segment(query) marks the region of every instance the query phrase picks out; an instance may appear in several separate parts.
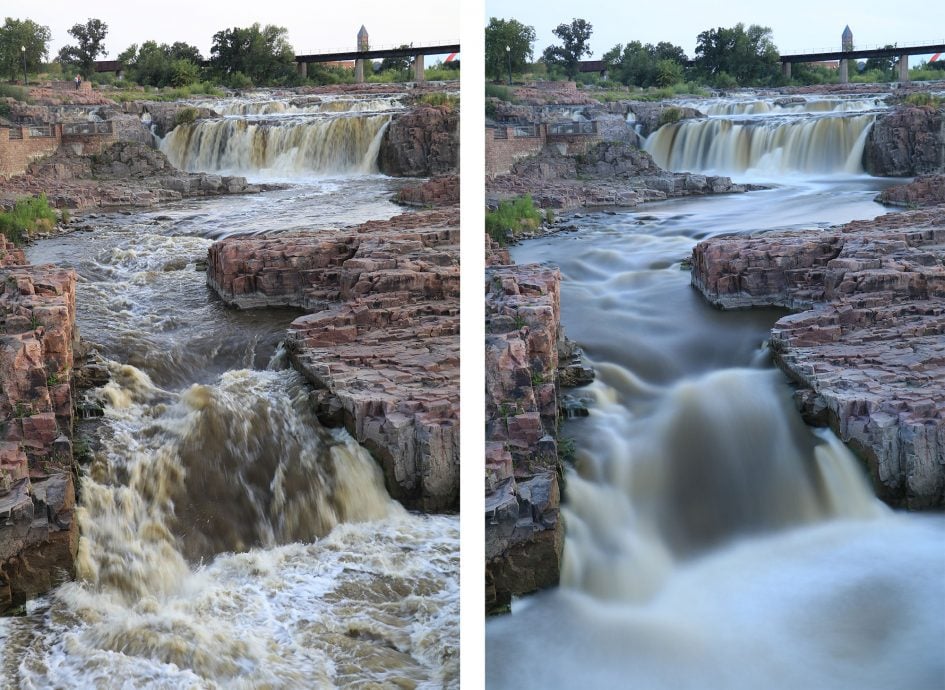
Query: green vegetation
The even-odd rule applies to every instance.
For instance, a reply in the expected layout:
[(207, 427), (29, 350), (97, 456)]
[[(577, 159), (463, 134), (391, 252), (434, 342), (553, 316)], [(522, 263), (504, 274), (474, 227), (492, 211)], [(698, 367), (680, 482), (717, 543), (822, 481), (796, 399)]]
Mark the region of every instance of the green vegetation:
[(459, 97), (453, 95), (436, 92), (421, 95), (416, 101), (419, 104), (427, 105), (436, 107), (445, 106), (450, 110), (458, 109), (460, 101)]
[(294, 51), (288, 40), (287, 28), (271, 25), (261, 27), (258, 22), (247, 28), (236, 27), (217, 32), (213, 37), (210, 61), (211, 72), (222, 82), (235, 88), (247, 88), (246, 80), (252, 85), (270, 84), (291, 86), (302, 80), (294, 66)]
[(526, 230), (533, 230), (538, 228), (543, 218), (541, 211), (535, 207), (530, 194), (511, 200), (502, 201), (497, 210), (487, 212), (485, 220), (486, 231), (497, 243), (504, 246), (507, 240), (507, 234), (510, 233), (514, 236)]
[(662, 127), (663, 125), (675, 123), (681, 119), (682, 111), (676, 107), (670, 107), (661, 111), (658, 122), (658, 127)]
[(17, 200), (12, 210), (0, 214), (0, 232), (15, 244), (20, 244), (36, 232), (50, 231), (56, 225), (56, 213), (49, 205), (46, 197), (43, 192), (37, 197), (28, 197)]
[(562, 42), (561, 46), (552, 45), (545, 48), (542, 58), (546, 64), (560, 66), (570, 79), (574, 79), (578, 73), (581, 58), (592, 53), (589, 43), (593, 30), (592, 25), (583, 19), (573, 19), (570, 24), (560, 24), (552, 31)]
[(561, 461), (570, 462), (574, 462), (576, 455), (576, 448), (574, 439), (572, 437), (560, 436), (557, 438), (558, 454)]
[(945, 103), (945, 97), (939, 96), (924, 92), (911, 93), (903, 99), (902, 103), (914, 106), (929, 106), (935, 108), (942, 107)]
[(740, 85), (769, 85), (780, 80), (779, 53), (772, 39), (771, 28), (751, 24), (747, 29), (741, 22), (734, 27), (712, 29), (700, 33), (697, 38), (695, 68), (708, 82), (724, 88)]
[(198, 113), (197, 109), (192, 107), (184, 107), (176, 113), (174, 127), (184, 124), (191, 124), (197, 119)]
[(516, 101), (514, 94), (508, 87), (491, 84), (486, 84), (485, 89), (486, 98), (491, 97), (510, 103), (515, 103)]
[(159, 101), (171, 101), (187, 99), (198, 95), (220, 97), (224, 95), (224, 91), (210, 82), (198, 82), (185, 87), (157, 89), (150, 87), (128, 87), (120, 91), (113, 92), (108, 94), (109, 98), (118, 102), (122, 102), (145, 99)]
[[(24, 58), (27, 71), (31, 73), (38, 72), (48, 56), (48, 45), (51, 39), (50, 27), (40, 25), (28, 19), (18, 20), (7, 17), (4, 24), (0, 29), (0, 74), (8, 76), (13, 80), (24, 77)], [(20, 48), (26, 48), (25, 52)]]
[(147, 41), (138, 48), (137, 44), (133, 44), (118, 56), (118, 61), (125, 65), (127, 78), (140, 84), (158, 87), (184, 87), (200, 80), (200, 65), (203, 59), (197, 48), (182, 42), (176, 42), (172, 45), (164, 44), (159, 45), (154, 41)]
[(485, 30), (485, 56), (486, 74), (491, 76), (496, 81), (506, 81), (511, 72), (521, 73), (533, 58), (533, 46), (535, 39), (535, 31), (533, 27), (524, 25), (515, 19), (505, 20), (492, 17)]
[(94, 64), (99, 55), (103, 55), (107, 52), (103, 42), (108, 30), (107, 24), (97, 19), (90, 19), (84, 24), (76, 24), (67, 32), (76, 39), (77, 45), (66, 45), (60, 51), (58, 57), (60, 63), (71, 66), (79, 70), (85, 79), (90, 79), (94, 73)]
[(648, 44), (644, 45), (637, 41), (633, 41), (624, 46), (619, 44), (603, 55), (603, 61), (607, 65), (611, 78), (625, 85), (632, 85), (642, 87), (668, 87), (684, 81), (684, 68), (687, 62), (687, 58), (682, 48), (667, 42), (661, 42), (656, 45)]
[(4, 84), (0, 84), (0, 98), (11, 98), (18, 101), (24, 102), (28, 102), (27, 90), (21, 87)]

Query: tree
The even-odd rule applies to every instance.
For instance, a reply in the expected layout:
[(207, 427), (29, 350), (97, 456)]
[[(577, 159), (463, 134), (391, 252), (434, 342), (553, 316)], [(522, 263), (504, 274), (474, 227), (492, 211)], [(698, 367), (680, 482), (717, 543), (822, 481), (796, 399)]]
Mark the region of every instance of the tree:
[(172, 45), (164, 44), (159, 45), (154, 41), (146, 41), (139, 49), (135, 43), (119, 55), (118, 59), (127, 69), (129, 79), (143, 85), (159, 87), (171, 86), (178, 87), (190, 84), (198, 80), (202, 58), (197, 48), (184, 43), (178, 42)]
[(294, 51), (288, 41), (286, 28), (270, 25), (261, 28), (259, 23), (254, 23), (251, 27), (227, 29), (214, 34), (210, 62), (213, 71), (225, 80), (240, 73), (258, 85), (283, 81), (294, 77)]
[[(873, 57), (866, 60), (864, 71), (880, 70), (886, 78), (891, 78), (897, 63), (897, 57)], [(895, 48), (892, 44), (888, 44), (883, 47), (889, 49)]]
[(644, 45), (637, 41), (633, 41), (624, 46), (619, 44), (603, 55), (603, 60), (607, 66), (612, 78), (626, 85), (634, 85), (642, 87), (657, 86), (669, 86), (683, 80), (683, 68), (688, 60), (682, 48), (663, 41), (656, 45), (648, 44)]
[[(399, 73), (409, 71), (411, 64), (411, 59), (408, 57), (392, 57), (388, 58), (384, 58), (381, 62), (380, 71), (394, 71)], [(412, 48), (412, 45), (403, 44), (398, 47), (404, 49)]]
[(485, 59), (486, 73), (498, 81), (502, 81), (509, 71), (522, 72), (533, 59), (533, 46), (535, 39), (535, 29), (531, 26), (527, 26), (514, 19), (506, 20), (491, 17), (485, 32)]
[(77, 46), (67, 45), (60, 50), (58, 58), (61, 63), (76, 66), (86, 79), (91, 78), (94, 70), (94, 64), (98, 56), (107, 54), (103, 41), (107, 34), (108, 26), (98, 19), (90, 19), (84, 24), (76, 24), (67, 32), (79, 42)]
[[(52, 38), (49, 27), (39, 25), (31, 20), (18, 20), (7, 17), (4, 24), (0, 29), (0, 68), (3, 74), (9, 75), (12, 80), (23, 76), (24, 62), (25, 57), (27, 70), (35, 72), (48, 57), (48, 44)], [(21, 51), (24, 46), (26, 51)]]
[(592, 51), (588, 44), (593, 28), (591, 24), (582, 19), (573, 19), (571, 24), (561, 24), (552, 32), (563, 42), (562, 46), (548, 46), (543, 53), (543, 61), (550, 65), (561, 65), (570, 79), (574, 79), (578, 73), (580, 59), (585, 55), (590, 55)]
[(763, 83), (778, 78), (778, 50), (772, 40), (770, 28), (752, 25), (746, 29), (744, 24), (740, 23), (731, 28), (720, 28), (704, 31), (697, 36), (696, 65), (705, 78), (715, 82), (727, 82), (726, 77), (733, 79), (740, 85), (750, 85)]

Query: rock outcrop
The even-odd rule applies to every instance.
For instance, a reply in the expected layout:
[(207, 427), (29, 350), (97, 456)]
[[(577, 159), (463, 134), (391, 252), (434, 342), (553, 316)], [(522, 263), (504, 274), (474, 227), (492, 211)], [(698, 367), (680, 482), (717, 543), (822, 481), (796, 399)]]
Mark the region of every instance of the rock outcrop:
[(879, 496), (890, 503), (916, 509), (945, 505), (945, 207), (934, 207), (928, 210), (886, 215), (872, 221), (857, 221), (837, 228), (715, 237), (698, 244), (693, 251), (693, 284), (715, 305), (725, 308), (779, 305), (803, 312), (780, 319), (773, 329), (771, 342), (776, 361), (798, 384), (797, 401), (809, 422), (829, 425), (866, 462)]
[(895, 108), (890, 112), (878, 117), (867, 137), (863, 157), (863, 167), (870, 175), (900, 177), (945, 172), (945, 108), (907, 106)]
[(177, 126), (181, 113), (185, 111), (188, 118), (192, 115), (193, 119), (217, 118), (221, 116), (212, 109), (204, 107), (195, 107), (189, 104), (180, 102), (130, 101), (122, 104), (122, 111), (127, 114), (131, 114), (150, 121), (155, 126), (155, 132), (158, 136), (163, 137)]
[(388, 175), (402, 177), (429, 177), (459, 172), (459, 110), (448, 106), (423, 106), (394, 117), (383, 137), (377, 158), (379, 170)]
[(632, 145), (619, 142), (601, 142), (580, 157), (561, 154), (554, 146), (547, 146), (540, 154), (515, 163), (510, 173), (487, 181), (487, 200), (508, 198), (529, 194), (539, 207), (561, 210), (571, 210), (584, 207), (603, 207), (610, 206), (633, 207), (645, 202), (683, 196), (743, 192), (757, 187), (732, 183), (729, 177), (667, 172), (659, 168), (648, 153)]
[(926, 175), (917, 178), (908, 184), (887, 188), (876, 197), (876, 201), (887, 205), (914, 208), (941, 204), (945, 204), (945, 175)]
[[(560, 274), (559, 269), (533, 265), (489, 266), (486, 275), (486, 464), (485, 468), (486, 572), (486, 612), (507, 611), (512, 596), (558, 584), (565, 531), (559, 512), (561, 467), (558, 443), (561, 369), (581, 370), (583, 377), (568, 376), (586, 383), (594, 374), (580, 365), (580, 358), (564, 337), (560, 322)], [(486, 252), (499, 259), (503, 253), (493, 250)]]
[(63, 579), (73, 577), (79, 530), (74, 516), (75, 496), (72, 444), (73, 424), (72, 384), (73, 349), (77, 336), (75, 328), (75, 271), (45, 266), (24, 266), (21, 252), (0, 241), (3, 267), (0, 271), (0, 413), (4, 418), (0, 442), (0, 610), (5, 610), (52, 588)]
[(395, 198), (396, 202), (408, 206), (433, 207), (459, 205), (460, 201), (460, 184), (458, 175), (446, 175), (424, 181), (423, 183), (402, 188)]
[(208, 282), (226, 303), (241, 307), (296, 306), (311, 312), (292, 323), (286, 344), (292, 363), (315, 385), (319, 417), (330, 425), (342, 425), (380, 461), (390, 494), (408, 506), (429, 510), (458, 509), (459, 463), (459, 211), (455, 208), (405, 214), (386, 221), (374, 221), (352, 228), (286, 234), (268, 238), (227, 238), (210, 247)]

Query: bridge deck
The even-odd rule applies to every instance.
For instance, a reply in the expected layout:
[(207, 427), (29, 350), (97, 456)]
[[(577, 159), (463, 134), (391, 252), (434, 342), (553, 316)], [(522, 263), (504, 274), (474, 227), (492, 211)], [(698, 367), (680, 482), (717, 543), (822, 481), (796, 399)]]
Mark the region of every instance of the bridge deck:
[(295, 62), (300, 63), (346, 61), (360, 59), (377, 59), (401, 57), (412, 57), (416, 55), (433, 55), (455, 53), (460, 52), (460, 43), (429, 46), (400, 48), (362, 51), (353, 51), (317, 54), (301, 55), (295, 56)]
[(921, 55), (945, 52), (945, 43), (920, 46), (899, 47), (887, 48), (879, 48), (864, 50), (841, 51), (788, 55), (781, 55), (779, 59), (783, 63), (793, 63), (816, 62), (835, 60), (883, 57), (897, 57), (901, 55)]

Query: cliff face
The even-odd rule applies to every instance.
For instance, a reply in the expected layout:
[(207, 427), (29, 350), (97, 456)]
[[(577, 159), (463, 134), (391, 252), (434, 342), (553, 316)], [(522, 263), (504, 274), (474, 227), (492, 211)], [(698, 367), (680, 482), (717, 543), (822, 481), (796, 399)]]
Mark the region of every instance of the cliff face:
[(778, 305), (803, 312), (780, 319), (773, 329), (771, 344), (777, 363), (798, 383), (797, 402), (810, 423), (829, 424), (868, 465), (878, 495), (889, 503), (914, 508), (945, 506), (945, 247), (945, 208), (938, 206), (928, 210), (891, 215), (825, 230), (775, 232), (749, 236), (711, 238), (697, 245), (693, 254), (693, 284), (713, 303), (724, 308)]
[(870, 175), (896, 177), (945, 172), (945, 109), (925, 106), (921, 107), (899, 107), (877, 118), (867, 138), (863, 156), (863, 167)]
[(53, 588), (61, 579), (73, 577), (79, 530), (73, 515), (75, 502), (74, 469), (72, 446), (73, 422), (72, 383), (73, 349), (77, 334), (75, 328), (75, 271), (24, 265), (22, 253), (0, 239), (1, 268), (0, 273), (0, 409), (4, 419), (0, 436), (0, 582), (0, 611)]
[(378, 155), (378, 168), (384, 174), (400, 177), (429, 177), (459, 172), (459, 110), (445, 106), (423, 106), (394, 117), (384, 135)]
[(459, 479), (459, 213), (456, 207), (440, 211), (412, 213), (347, 229), (288, 234), (270, 238), (227, 238), (210, 247), (208, 282), (224, 301), (239, 307), (296, 306), (311, 312), (292, 323), (286, 343), (292, 364), (315, 385), (319, 418), (333, 426), (342, 425), (375, 456), (384, 470), (389, 493), (408, 506), (432, 511), (458, 509)]

